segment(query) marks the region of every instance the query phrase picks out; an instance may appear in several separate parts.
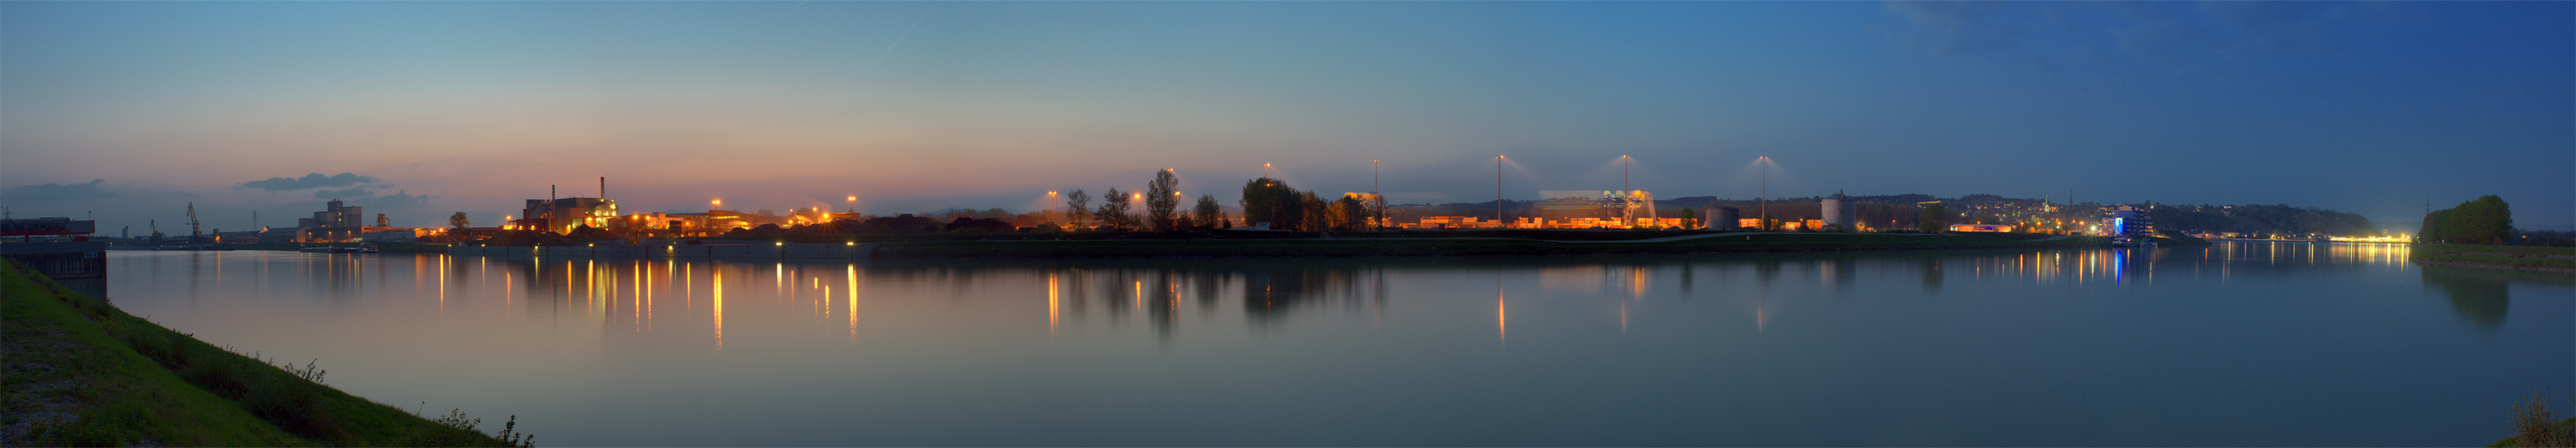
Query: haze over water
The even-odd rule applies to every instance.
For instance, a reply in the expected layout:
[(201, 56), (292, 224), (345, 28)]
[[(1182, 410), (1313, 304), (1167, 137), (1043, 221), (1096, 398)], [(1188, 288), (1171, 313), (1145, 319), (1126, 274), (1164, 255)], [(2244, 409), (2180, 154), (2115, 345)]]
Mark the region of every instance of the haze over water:
[(2479, 445), (2506, 434), (2508, 406), (2539, 388), (2566, 388), (2576, 372), (2576, 282), (2559, 278), (2411, 265), (2404, 246), (2227, 242), (2213, 246), (2118, 250), (1616, 257), (878, 261), (854, 263), (302, 254), (286, 252), (111, 252), (109, 294), (119, 307), (216, 344), (238, 346), (284, 362), (317, 359), (334, 387), (431, 415), (458, 407), (494, 426), (510, 414), (548, 445)]

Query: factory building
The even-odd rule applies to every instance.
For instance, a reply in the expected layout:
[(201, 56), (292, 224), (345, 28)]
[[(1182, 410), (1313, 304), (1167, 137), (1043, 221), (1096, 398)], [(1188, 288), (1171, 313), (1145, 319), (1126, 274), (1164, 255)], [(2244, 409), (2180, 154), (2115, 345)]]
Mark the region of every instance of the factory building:
[(299, 242), (340, 242), (358, 238), (366, 224), (362, 207), (354, 206), (345, 206), (342, 200), (333, 200), (326, 203), (326, 211), (314, 212), (312, 218), (299, 218), (295, 240)]
[(540, 230), (558, 234), (566, 234), (578, 227), (606, 228), (608, 223), (618, 215), (615, 201), (602, 198), (560, 198), (546, 200), (528, 199), (522, 213), (523, 218), (513, 221), (517, 228)]

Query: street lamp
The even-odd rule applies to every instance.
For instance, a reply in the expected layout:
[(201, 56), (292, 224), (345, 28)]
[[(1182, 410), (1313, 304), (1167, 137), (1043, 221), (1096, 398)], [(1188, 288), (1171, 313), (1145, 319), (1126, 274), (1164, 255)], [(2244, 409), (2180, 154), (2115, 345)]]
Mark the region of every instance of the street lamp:
[(850, 205), (850, 212), (854, 214), (856, 213), (855, 208), (855, 204), (857, 199), (854, 195), (846, 197)]
[(1767, 175), (1769, 163), (1767, 156), (1762, 156), (1756, 160), (1762, 165), (1761, 182), (1762, 180), (1761, 192), (1758, 198), (1761, 216), (1757, 220), (1759, 230), (1769, 230), (1770, 222), (1770, 217), (1767, 212)]

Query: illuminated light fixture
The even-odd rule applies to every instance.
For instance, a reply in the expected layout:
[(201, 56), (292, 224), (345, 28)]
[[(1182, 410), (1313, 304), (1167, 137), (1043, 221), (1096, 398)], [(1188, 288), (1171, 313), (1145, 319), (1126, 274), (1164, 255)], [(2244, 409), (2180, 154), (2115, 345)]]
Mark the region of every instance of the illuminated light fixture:
[(852, 246), (855, 246), (855, 242), (849, 242), (845, 244), (847, 245)]
[(783, 246), (783, 242), (775, 242), (777, 243), (773, 243), (777, 246)]

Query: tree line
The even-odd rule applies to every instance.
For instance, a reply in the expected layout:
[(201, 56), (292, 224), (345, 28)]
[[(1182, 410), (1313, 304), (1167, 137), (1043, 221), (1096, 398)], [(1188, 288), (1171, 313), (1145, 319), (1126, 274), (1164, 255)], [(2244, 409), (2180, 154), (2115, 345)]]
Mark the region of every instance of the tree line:
[[(1329, 201), (1311, 191), (1300, 191), (1277, 179), (1263, 177), (1250, 180), (1243, 187), (1239, 204), (1242, 208), (1245, 224), (1268, 223), (1273, 230), (1305, 231), (1348, 231), (1369, 230), (1371, 213), (1368, 206), (1358, 199), (1346, 195)], [(1214, 205), (1211, 199), (1206, 205)]]
[(2486, 195), (2460, 204), (2454, 207), (2430, 212), (2426, 214), (2419, 231), (2420, 241), (2456, 244), (2500, 245), (2510, 240), (2515, 234), (2508, 204), (2496, 195)]

